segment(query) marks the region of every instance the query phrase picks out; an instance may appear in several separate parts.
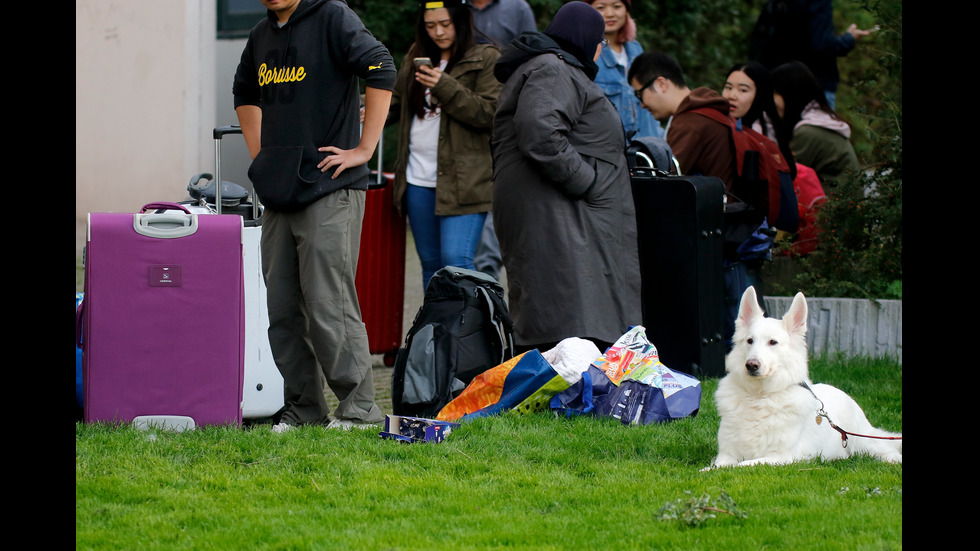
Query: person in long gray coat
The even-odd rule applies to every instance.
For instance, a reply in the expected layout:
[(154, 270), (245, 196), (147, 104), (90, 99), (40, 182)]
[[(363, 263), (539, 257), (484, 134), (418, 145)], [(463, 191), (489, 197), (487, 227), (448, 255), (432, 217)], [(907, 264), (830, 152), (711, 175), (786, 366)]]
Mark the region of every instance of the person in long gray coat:
[(641, 323), (640, 285), (635, 214), (624, 150), (625, 136), (619, 116), (600, 88), (593, 81), (605, 27), (600, 13), (581, 1), (564, 4), (544, 33), (525, 33), (504, 50), (494, 72), (504, 86), (499, 96), (492, 141), (494, 165), (493, 214), (507, 275), (510, 313), (515, 325), (515, 340), (521, 349), (537, 348), (543, 351), (564, 338), (577, 337), (594, 340), (601, 350), (618, 339), (631, 326)]

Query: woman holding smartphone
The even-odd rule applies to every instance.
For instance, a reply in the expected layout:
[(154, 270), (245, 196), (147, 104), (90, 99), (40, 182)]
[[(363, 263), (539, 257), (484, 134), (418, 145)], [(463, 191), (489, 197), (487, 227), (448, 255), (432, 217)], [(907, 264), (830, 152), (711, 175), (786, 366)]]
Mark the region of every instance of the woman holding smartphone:
[(492, 73), (500, 51), (493, 45), (476, 43), (472, 14), (466, 0), (450, 0), (442, 2), (420, 2), (415, 41), (401, 64), (392, 98), (389, 123), (400, 122), (399, 143), (395, 167), (394, 202), (400, 212), (407, 214), (422, 267), (423, 289), (436, 270), (448, 265), (473, 269), (473, 258), (493, 195), (490, 139), (497, 98), (501, 86)]

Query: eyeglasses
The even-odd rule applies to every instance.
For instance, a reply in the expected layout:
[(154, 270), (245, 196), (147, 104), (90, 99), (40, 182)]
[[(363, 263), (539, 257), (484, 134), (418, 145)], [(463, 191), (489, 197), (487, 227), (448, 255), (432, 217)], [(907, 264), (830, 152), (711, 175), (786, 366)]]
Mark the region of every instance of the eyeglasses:
[(634, 93), (637, 99), (642, 103), (643, 101), (643, 92), (653, 84), (660, 76), (654, 78), (647, 82), (644, 86), (639, 89), (635, 90)]

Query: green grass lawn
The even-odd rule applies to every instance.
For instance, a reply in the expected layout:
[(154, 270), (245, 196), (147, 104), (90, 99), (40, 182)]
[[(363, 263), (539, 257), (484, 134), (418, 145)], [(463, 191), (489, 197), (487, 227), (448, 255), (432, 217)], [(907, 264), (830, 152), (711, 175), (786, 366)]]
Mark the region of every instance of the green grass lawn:
[[(276, 435), (264, 424), (245, 429), (207, 428), (177, 434), (76, 423), (76, 549), (326, 549), (330, 550), (581, 549), (902, 549), (902, 466), (885, 464), (863, 457), (841, 461), (700, 471), (715, 456), (718, 419), (712, 396), (718, 380), (703, 380), (702, 408), (696, 417), (662, 425), (628, 427), (608, 419), (509, 414), (465, 424), (441, 444), (405, 444), (379, 438), (376, 431), (341, 432), (311, 426)], [(810, 367), (813, 381), (833, 383), (857, 398), (873, 424), (889, 430), (902, 430), (902, 366), (890, 360), (817, 361)], [(708, 495), (713, 506), (724, 492), (736, 503), (719, 507), (742, 515), (719, 512), (696, 526), (663, 517), (660, 510), (670, 502), (684, 510), (689, 500)]]

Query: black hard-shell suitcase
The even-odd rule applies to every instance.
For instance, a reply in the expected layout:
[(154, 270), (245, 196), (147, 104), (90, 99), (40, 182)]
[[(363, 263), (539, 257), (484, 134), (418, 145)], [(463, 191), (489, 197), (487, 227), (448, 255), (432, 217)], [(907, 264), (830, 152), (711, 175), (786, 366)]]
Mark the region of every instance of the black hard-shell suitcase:
[(666, 366), (697, 376), (719, 376), (724, 374), (725, 343), (722, 337), (723, 319), (722, 232), (725, 187), (723, 181), (714, 177), (669, 175), (664, 171), (636, 164), (630, 160), (632, 190), (636, 207), (640, 266), (643, 324), (649, 339), (657, 347), (661, 360)]

